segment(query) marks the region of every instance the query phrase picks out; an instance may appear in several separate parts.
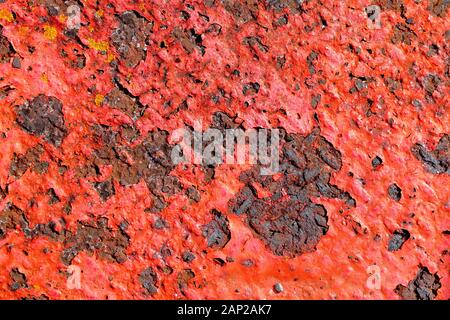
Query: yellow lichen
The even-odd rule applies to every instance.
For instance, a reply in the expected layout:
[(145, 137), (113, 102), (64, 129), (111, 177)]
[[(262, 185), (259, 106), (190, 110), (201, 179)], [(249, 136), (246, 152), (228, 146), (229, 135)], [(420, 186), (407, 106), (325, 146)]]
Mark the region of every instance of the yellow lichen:
[(42, 73), (40, 77), (40, 78), (43, 82), (48, 83), (49, 80), (47, 75), (44, 73)]
[(58, 33), (55, 27), (47, 25), (45, 26), (44, 27), (44, 35), (47, 39), (51, 40), (55, 40), (57, 36)]
[(115, 59), (115, 55), (111, 53), (109, 53), (106, 59), (106, 62), (109, 63)]
[(12, 22), (14, 19), (14, 17), (12, 13), (8, 10), (4, 9), (0, 9), (0, 20), (3, 20), (7, 22)]
[(58, 16), (58, 21), (61, 23), (65, 23), (67, 20), (68, 19), (66, 15), (62, 14)]
[(105, 41), (97, 41), (91, 38), (89, 38), (88, 41), (89, 47), (97, 50), (98, 51), (108, 51), (109, 47), (109, 44)]
[(104, 99), (104, 96), (100, 94), (97, 94), (95, 97), (95, 104), (98, 106), (100, 106), (102, 103)]

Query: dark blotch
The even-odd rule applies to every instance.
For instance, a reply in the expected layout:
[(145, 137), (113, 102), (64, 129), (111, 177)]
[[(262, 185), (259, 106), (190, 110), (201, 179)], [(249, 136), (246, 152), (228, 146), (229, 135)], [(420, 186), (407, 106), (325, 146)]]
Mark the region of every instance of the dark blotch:
[(378, 156), (376, 156), (376, 157), (372, 159), (372, 168), (375, 169), (376, 169), (381, 166), (383, 162), (382, 159)]
[(402, 196), (402, 191), (400, 187), (397, 184), (393, 183), (395, 184), (391, 184), (388, 188), (388, 194), (390, 198), (397, 202), (400, 201), (400, 200)]
[(389, 241), (388, 248), (389, 251), (395, 251), (400, 250), (403, 244), (410, 238), (410, 234), (407, 230), (403, 229), (397, 229), (399, 230), (395, 230)]
[(139, 276), (139, 283), (140, 281), (142, 287), (146, 290), (148, 294), (153, 294), (157, 293), (157, 275), (153, 268), (149, 267), (144, 270), (143, 270)]
[(437, 274), (438, 273), (432, 274), (430, 273), (427, 267), (420, 267), (415, 279), (409, 282), (407, 286), (400, 284), (396, 287), (394, 292), (406, 300), (430, 300), (434, 299), (438, 295), (438, 291), (441, 287), (440, 279)]
[(214, 216), (213, 220), (207, 224), (203, 226), (202, 231), (203, 236), (207, 239), (207, 243), (208, 247), (214, 248), (216, 249), (220, 249), (224, 248), (231, 238), (231, 232), (229, 228), (229, 223), (227, 218), (220, 212), (214, 209), (213, 209), (212, 213)]
[(10, 285), (10, 290), (12, 291), (16, 291), (22, 288), (26, 288), (28, 286), (27, 283), (26, 275), (20, 272), (18, 268), (13, 268), (10, 272), (10, 277), (12, 281)]
[(23, 105), (16, 107), (17, 117), (17, 123), (26, 131), (36, 136), (42, 137), (47, 141), (57, 147), (61, 144), (63, 140), (67, 135), (67, 130), (64, 123), (64, 117), (62, 109), (62, 103), (57, 98), (48, 96), (41, 94)]
[(108, 199), (114, 195), (115, 195), (115, 189), (112, 181), (111, 180), (107, 180), (107, 181), (95, 183), (95, 188), (97, 191), (101, 199), (104, 201), (108, 200)]
[(440, 174), (445, 173), (450, 174), (450, 135), (446, 134), (441, 137), (434, 151), (429, 151), (424, 145), (420, 143), (416, 143), (411, 149), (411, 151), (416, 158), (417, 159), (422, 162), (422, 163), (425, 168), (425, 170), (433, 174)]

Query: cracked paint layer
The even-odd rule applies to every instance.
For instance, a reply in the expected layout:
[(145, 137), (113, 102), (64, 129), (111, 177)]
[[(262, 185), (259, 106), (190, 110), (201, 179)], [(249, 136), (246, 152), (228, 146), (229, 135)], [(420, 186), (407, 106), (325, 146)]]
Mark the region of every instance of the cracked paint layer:
[[(447, 1), (323, 0), (221, 0), (161, 1), (3, 0), (0, 9), (0, 299), (449, 299), (450, 196), (449, 105), (449, 51), (450, 27)], [(199, 119), (206, 128), (282, 129), (282, 170), (276, 175), (261, 178), (257, 165), (234, 165), (172, 164), (170, 157), (174, 144), (172, 132), (185, 126), (192, 128)], [(379, 16), (365, 9), (372, 5), (379, 6)], [(379, 286), (370, 282), (376, 272)]]

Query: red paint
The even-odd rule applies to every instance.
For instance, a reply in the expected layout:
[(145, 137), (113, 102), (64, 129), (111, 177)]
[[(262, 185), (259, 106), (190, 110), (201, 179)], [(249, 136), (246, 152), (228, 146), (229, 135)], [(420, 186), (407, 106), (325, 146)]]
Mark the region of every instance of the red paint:
[[(142, 135), (156, 128), (170, 131), (200, 119), (210, 124), (212, 112), (219, 110), (237, 114), (247, 128), (281, 126), (290, 132), (308, 134), (314, 125), (313, 114), (317, 113), (322, 135), (342, 153), (343, 167), (332, 179), (333, 183), (350, 193), (357, 203), (356, 208), (346, 209), (341, 201), (317, 199), (328, 211), (330, 229), (318, 244), (316, 251), (293, 259), (274, 256), (246, 225), (244, 219), (229, 212), (228, 201), (242, 186), (238, 179), (243, 167), (222, 165), (216, 171), (216, 179), (207, 185), (198, 169), (176, 169), (173, 173), (184, 183), (197, 186), (203, 196), (199, 203), (191, 205), (184, 195), (172, 196), (169, 206), (162, 214), (172, 228), (163, 231), (150, 228), (156, 216), (143, 210), (152, 204), (144, 182), (125, 189), (115, 182), (116, 195), (103, 204), (91, 183), (97, 179), (77, 179), (75, 172), (98, 146), (86, 137), (95, 123), (116, 127), (131, 120), (119, 111), (95, 104), (96, 95), (106, 95), (113, 87), (108, 55), (118, 56), (111, 43), (106, 56), (63, 35), (64, 23), (48, 15), (42, 6), (7, 0), (0, 8), (15, 15), (13, 22), (0, 19), (5, 34), (21, 59), (21, 69), (12, 68), (11, 64), (0, 64), (0, 88), (8, 85), (14, 88), (0, 103), (0, 131), (7, 135), (0, 139), (0, 187), (9, 184), (9, 194), (0, 204), (1, 211), (9, 201), (25, 211), (31, 226), (54, 221), (60, 229), (59, 218), (64, 217), (67, 229), (75, 231), (77, 220), (88, 220), (90, 215), (108, 217), (110, 227), (116, 229), (124, 219), (129, 222), (130, 245), (127, 249), (128, 259), (123, 265), (102, 260), (96, 255), (79, 254), (71, 264), (81, 267), (81, 289), (67, 289), (66, 267), (59, 257), (64, 245), (41, 237), (32, 240), (25, 238), (21, 230), (10, 231), (0, 242), (0, 298), (7, 299), (44, 295), (51, 299), (218, 299), (398, 299), (393, 289), (399, 284), (405, 285), (414, 278), (421, 263), (442, 279), (438, 299), (450, 299), (449, 255), (442, 252), (449, 249), (449, 236), (442, 233), (450, 228), (450, 176), (429, 174), (409, 150), (414, 143), (423, 142), (433, 149), (442, 134), (449, 133), (448, 64), (448, 48), (444, 33), (450, 29), (449, 19), (433, 16), (427, 9), (427, 1), (404, 0), (407, 16), (415, 21), (409, 26), (417, 36), (410, 45), (391, 43), (394, 25), (405, 22), (397, 10), (383, 10), (381, 16), (382, 29), (369, 30), (364, 9), (371, 1), (308, 1), (305, 14), (295, 14), (286, 9), (278, 13), (260, 8), (255, 22), (239, 23), (220, 4), (210, 9), (199, 0), (189, 1), (196, 9), (192, 11), (179, 1), (110, 1), (116, 9), (108, 8), (105, 2), (96, 7), (91, 1), (83, 4), (79, 40), (88, 47), (89, 40), (109, 42), (109, 35), (119, 24), (113, 14), (134, 9), (154, 24), (146, 60), (131, 70), (119, 61), (119, 76), (148, 109), (136, 123)], [(14, 108), (41, 93), (61, 99), (68, 134), (59, 150), (22, 130), (16, 125)], [(39, 142), (45, 146), (44, 158), (50, 163), (47, 174), (40, 175), (29, 170), (16, 182), (8, 175), (13, 153), (22, 154)], [(231, 241), (221, 250), (207, 249), (200, 227), (209, 222), (213, 207), (227, 214), (232, 235)], [(165, 242), (174, 254), (165, 261), (174, 271), (169, 276), (158, 270), (158, 293), (153, 296), (145, 295), (137, 277), (147, 267), (164, 267), (163, 261), (155, 255)], [(194, 28), (207, 50), (203, 57), (196, 49), (189, 55), (170, 34), (175, 27)], [(397, 228), (406, 228), (412, 236), (398, 252), (388, 252), (387, 245), (390, 235)], [(70, 68), (60, 54), (61, 48), (70, 51), (75, 48), (86, 56), (86, 66), (80, 70)], [(442, 82), (432, 95), (435, 102), (427, 102), (421, 82), (428, 73), (438, 74)], [(366, 288), (367, 268), (375, 264), (381, 268), (382, 287), (379, 291)], [(9, 272), (15, 267), (26, 275), (29, 288), (11, 292)], [(189, 267), (196, 275), (182, 295), (177, 283), (178, 272)], [(267, 53), (252, 51), (242, 42), (246, 36), (258, 36), (269, 49)], [(375, 78), (361, 92), (349, 93), (354, 84), (349, 75)], [(387, 196), (387, 187), (394, 182), (403, 190), (403, 197), (397, 204)], [(249, 82), (259, 82), (259, 94), (243, 96), (242, 85)], [(314, 63), (316, 73), (310, 76), (306, 60), (312, 49), (319, 54)], [(382, 77), (401, 81), (401, 88), (391, 94)], [(52, 187), (62, 202), (51, 206), (45, 193)], [(180, 259), (184, 250), (190, 250), (198, 257), (189, 265)], [(44, 24), (55, 28), (58, 36), (53, 41), (44, 36)], [(189, 109), (180, 111), (169, 119), (164, 118), (186, 99)], [(216, 106), (211, 98), (221, 87), (230, 99), (221, 98)], [(288, 14), (288, 24), (277, 28), (271, 26), (284, 13)], [(63, 214), (63, 205), (75, 194), (71, 215)], [(383, 166), (373, 171), (370, 161), (377, 155), (383, 159)], [(228, 256), (235, 260), (221, 267), (211, 260)], [(222, 25), (221, 35), (206, 31), (213, 22)], [(429, 58), (427, 54), (430, 44), (439, 45), (439, 53)], [(321, 99), (316, 110), (311, 107), (311, 97), (321, 93)], [(276, 67), (277, 57), (284, 55), (287, 62), (281, 70)], [(59, 174), (56, 159), (70, 169), (63, 175)], [(371, 117), (366, 116), (367, 99), (373, 100)], [(412, 104), (413, 99), (421, 99), (423, 107), (419, 112)], [(285, 291), (276, 295), (273, 285), (281, 282)], [(182, 21), (179, 10), (189, 11), (190, 19)], [(240, 263), (251, 258), (256, 265), (248, 268)], [(102, 179), (110, 174), (110, 168), (103, 167)], [(322, 30), (319, 12), (328, 23)], [(171, 108), (162, 107), (168, 99), (173, 99)], [(29, 207), (29, 199), (34, 199), (38, 206)], [(359, 53), (350, 51), (349, 45), (360, 49)], [(26, 46), (35, 46), (35, 51), (32, 55)], [(239, 69), (240, 76), (233, 75), (233, 69)], [(196, 85), (191, 78), (199, 79), (202, 83)], [(198, 13), (209, 16), (208, 23)], [(163, 40), (166, 48), (159, 48)], [(48, 17), (45, 23), (38, 19)]]

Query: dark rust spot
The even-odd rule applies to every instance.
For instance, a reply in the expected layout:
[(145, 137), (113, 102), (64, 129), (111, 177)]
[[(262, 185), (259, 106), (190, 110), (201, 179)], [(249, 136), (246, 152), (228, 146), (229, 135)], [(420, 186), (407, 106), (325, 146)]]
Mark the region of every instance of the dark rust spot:
[(420, 267), (415, 279), (409, 282), (407, 286), (400, 284), (396, 287), (394, 291), (405, 300), (432, 300), (438, 295), (438, 291), (441, 287), (440, 279), (437, 274), (438, 273), (432, 274), (430, 273), (427, 267)]
[(17, 117), (17, 123), (26, 131), (36, 136), (40, 136), (48, 142), (57, 147), (61, 144), (63, 140), (67, 135), (67, 130), (65, 126), (62, 108), (62, 103), (57, 98), (41, 94), (31, 100), (20, 106), (16, 107)]

